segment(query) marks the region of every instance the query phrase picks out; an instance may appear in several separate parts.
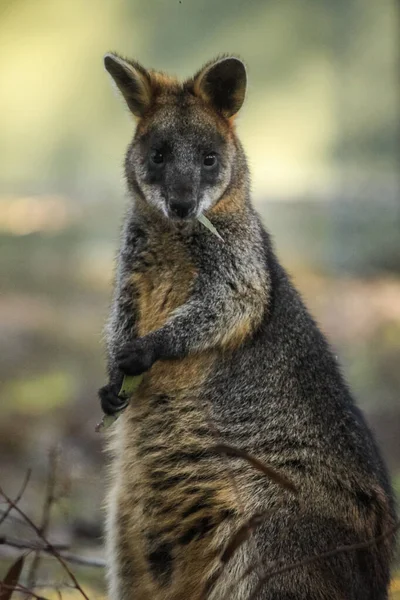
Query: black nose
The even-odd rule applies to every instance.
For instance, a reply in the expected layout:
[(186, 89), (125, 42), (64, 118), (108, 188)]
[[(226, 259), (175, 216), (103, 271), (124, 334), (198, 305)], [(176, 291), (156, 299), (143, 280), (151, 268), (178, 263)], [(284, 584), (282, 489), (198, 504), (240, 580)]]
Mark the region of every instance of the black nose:
[(192, 203), (189, 203), (180, 201), (176, 201), (174, 202), (170, 202), (169, 207), (172, 214), (180, 218), (186, 218), (192, 213), (193, 207)]

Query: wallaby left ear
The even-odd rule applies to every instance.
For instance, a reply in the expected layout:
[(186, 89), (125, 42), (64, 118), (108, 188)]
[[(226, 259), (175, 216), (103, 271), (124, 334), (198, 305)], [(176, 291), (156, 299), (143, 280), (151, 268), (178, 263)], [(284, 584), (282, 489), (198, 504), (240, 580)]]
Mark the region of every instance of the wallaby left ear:
[(194, 92), (211, 104), (214, 108), (224, 116), (228, 118), (234, 116), (240, 109), (244, 101), (247, 81), (245, 64), (242, 61), (234, 57), (226, 57), (207, 65), (194, 77)]
[(137, 117), (141, 118), (151, 104), (152, 94), (151, 81), (149, 73), (138, 63), (133, 61), (128, 61), (116, 54), (109, 53), (104, 56), (104, 64), (106, 69), (113, 79), (123, 96), (131, 112)]

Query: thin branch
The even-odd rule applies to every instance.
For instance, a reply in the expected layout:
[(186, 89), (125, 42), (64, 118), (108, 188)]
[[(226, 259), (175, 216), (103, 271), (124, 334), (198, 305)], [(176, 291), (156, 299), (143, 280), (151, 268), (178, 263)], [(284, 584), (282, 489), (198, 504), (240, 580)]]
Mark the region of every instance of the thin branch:
[(100, 558), (99, 559), (89, 558), (73, 554), (73, 553), (62, 551), (69, 547), (68, 545), (58, 544), (44, 544), (42, 545), (36, 542), (27, 540), (18, 540), (10, 537), (0, 536), (0, 545), (7, 546), (13, 548), (37, 551), (43, 552), (55, 558), (58, 558), (54, 554), (54, 549), (58, 550), (62, 559), (63, 559), (67, 562), (85, 566), (100, 568), (105, 568), (106, 564), (105, 560)]
[[(312, 556), (307, 557), (304, 559), (293, 563), (275, 567), (266, 572), (260, 580), (248, 600), (255, 600), (258, 594), (267, 581), (276, 576), (295, 569), (304, 567), (315, 562), (335, 556), (341, 553), (350, 552), (357, 550), (364, 549), (380, 543), (397, 532), (400, 528), (400, 522), (397, 522), (396, 524), (377, 537), (365, 541), (352, 544), (342, 545), (328, 551)], [(254, 569), (250, 566), (240, 578), (241, 580), (248, 576)]]
[(75, 584), (76, 588), (85, 599), (85, 600), (89, 600), (89, 599), (66, 562), (55, 547), (46, 539), (40, 531), (40, 530), (33, 522), (15, 503), (4, 491), (0, 485), (0, 495), (2, 495), (8, 503), (12, 505), (12, 508), (16, 510), (19, 515), (28, 523), (38, 536), (51, 551), (54, 556), (62, 566), (73, 582)]
[(77, 555), (70, 553), (62, 553), (62, 558), (66, 561), (72, 564), (77, 564), (77, 565), (93, 567), (100, 568), (106, 568), (106, 560), (99, 558), (98, 559), (92, 558), (88, 558)]
[(6, 519), (9, 521), (12, 521), (20, 525), (27, 527), (29, 527), (29, 525), (22, 519), (15, 515), (11, 514), (9, 514), (10, 512), (9, 506), (8, 505), (7, 510), (4, 510), (4, 511), (0, 509), (0, 517), (4, 517), (6, 518), (2, 518), (1, 523)]
[[(210, 406), (207, 402), (206, 407), (206, 420), (209, 428), (216, 443), (213, 450), (221, 454), (226, 473), (236, 499), (238, 509), (241, 515), (244, 516), (245, 510), (245, 505), (242, 499), (237, 481), (231, 465), (228, 459), (228, 454), (225, 448), (232, 448), (220, 442), (221, 438), (221, 434), (212, 419)], [(208, 598), (222, 574), (224, 567), (222, 562), (220, 566), (215, 572), (213, 576), (205, 584), (202, 594), (202, 598)], [(256, 555), (260, 554), (253, 539), (251, 537), (250, 542)]]
[(236, 552), (255, 530), (258, 527), (264, 522), (266, 516), (270, 515), (270, 511), (266, 511), (255, 514), (238, 529), (231, 538), (219, 560), (225, 565), (233, 556)]
[[(323, 553), (307, 557), (305, 559), (289, 564), (281, 564), (285, 561), (276, 561), (275, 566), (263, 574), (250, 596), (247, 600), (255, 600), (265, 583), (275, 576), (313, 563), (323, 559), (329, 558), (338, 554), (352, 551), (360, 549), (364, 549), (379, 543), (394, 534), (400, 529), (400, 521), (380, 535), (363, 542), (347, 545), (342, 545)], [(253, 563), (246, 569), (242, 575), (229, 585), (221, 599), (226, 600), (230, 597), (230, 594), (235, 587), (258, 568), (263, 565)]]
[[(228, 459), (230, 457), (240, 458), (245, 460), (254, 468), (281, 487), (294, 494), (297, 494), (297, 488), (288, 478), (246, 451), (240, 448), (222, 443), (218, 443), (210, 449), (220, 454), (224, 457), (225, 467), (235, 494), (241, 514), (244, 515), (244, 504), (240, 498), (239, 488), (237, 484), (236, 479)], [(223, 573), (226, 563), (231, 557), (246, 540), (250, 538), (250, 542), (256, 555), (260, 555), (253, 538), (251, 534), (255, 527), (260, 524), (260, 515), (256, 515), (243, 524), (230, 540), (221, 558), (221, 565), (216, 571), (211, 579), (207, 582), (203, 592), (203, 597), (208, 597)], [(220, 434), (211, 419), (209, 406), (208, 408), (208, 425), (214, 436), (217, 443), (220, 438)], [(260, 579), (263, 575), (263, 570), (259, 571), (261, 564), (261, 556), (254, 566)]]
[[(56, 480), (58, 461), (58, 453), (57, 448), (51, 448), (49, 456), (49, 469), (47, 479), (46, 492), (43, 509), (41, 523), (39, 527), (39, 531), (43, 537), (46, 537), (48, 531), (52, 506), (56, 499), (55, 494)], [(34, 588), (37, 574), (40, 563), (40, 549), (36, 551), (31, 564), (27, 579), (29, 589), (30, 588)]]
[[(62, 584), (50, 582), (38, 582), (34, 585), (36, 589), (41, 589), (54, 590), (57, 594), (60, 600), (62, 599), (61, 590), (75, 590), (76, 588), (73, 584), (63, 583)], [(37, 600), (50, 600), (40, 595), (37, 594), (25, 586), (18, 583), (13, 589), (14, 592), (33, 596)], [(0, 582), (0, 590), (2, 589), (11, 590), (12, 586)]]
[(245, 460), (256, 469), (261, 472), (267, 477), (285, 489), (297, 495), (297, 489), (293, 482), (284, 475), (258, 459), (252, 455), (240, 448), (224, 444), (219, 444), (212, 448), (215, 452), (224, 454), (229, 457), (241, 458)]
[(73, 584), (67, 583), (58, 583), (42, 581), (38, 581), (35, 585), (36, 590), (37, 589), (49, 589), (60, 590), (64, 589), (75, 590), (75, 586)]
[(19, 583), (11, 586), (3, 583), (4, 582), (0, 582), (0, 589), (11, 590), (16, 593), (18, 593), (31, 596), (37, 600), (49, 600), (49, 599), (42, 596), (38, 595), (34, 592), (28, 588)]
[[(14, 502), (15, 505), (18, 504), (24, 493), (26, 489), (30, 479), (32, 473), (31, 469), (28, 469), (26, 473), (25, 478), (22, 485), (20, 490), (15, 499)], [(0, 519), (0, 527), (2, 524), (7, 518), (13, 507), (9, 502), (8, 505), (7, 509), (3, 512), (2, 511), (2, 515)]]
[[(27, 540), (22, 540), (14, 538), (7, 536), (0, 536), (0, 546), (3, 545), (15, 548), (24, 549), (36, 551), (52, 552), (48, 545), (40, 544), (39, 542)], [(58, 550), (65, 550), (69, 549), (69, 544), (59, 544), (53, 543), (52, 547)]]

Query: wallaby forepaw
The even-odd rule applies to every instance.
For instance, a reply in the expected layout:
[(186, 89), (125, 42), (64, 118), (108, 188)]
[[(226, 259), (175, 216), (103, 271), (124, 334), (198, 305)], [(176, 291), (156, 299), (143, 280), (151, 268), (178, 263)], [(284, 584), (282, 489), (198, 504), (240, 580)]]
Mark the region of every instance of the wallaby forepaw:
[(101, 406), (104, 413), (108, 415), (113, 415), (118, 412), (124, 409), (127, 404), (127, 400), (119, 398), (118, 391), (114, 385), (108, 384), (99, 389), (98, 395), (101, 401)]
[(125, 346), (122, 350), (117, 353), (116, 359), (119, 370), (126, 375), (135, 376), (139, 375), (150, 369), (155, 361), (154, 357), (154, 353), (147, 343), (140, 339)]

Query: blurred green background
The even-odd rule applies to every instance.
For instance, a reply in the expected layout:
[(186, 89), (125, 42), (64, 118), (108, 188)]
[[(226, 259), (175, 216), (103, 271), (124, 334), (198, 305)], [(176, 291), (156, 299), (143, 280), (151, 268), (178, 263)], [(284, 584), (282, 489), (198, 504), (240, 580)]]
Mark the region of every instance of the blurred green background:
[[(237, 123), (252, 168), (254, 201), (274, 238), (277, 251), (341, 359), (343, 369), (379, 441), (397, 487), (400, 492), (400, 156), (398, 3), (394, 0), (202, 0), (0, 0), (0, 382), (0, 483), (9, 493), (15, 493), (28, 466), (34, 470), (23, 504), (35, 518), (41, 514), (50, 447), (60, 446), (59, 474), (62, 497), (54, 508), (52, 535), (91, 555), (101, 554), (100, 543), (104, 481), (102, 438), (93, 429), (101, 417), (96, 391), (105, 381), (102, 329), (108, 310), (113, 264), (126, 197), (122, 174), (123, 153), (135, 127), (132, 119), (115, 93), (103, 68), (102, 55), (110, 49), (135, 58), (147, 66), (188, 77), (205, 62), (219, 53), (238, 53), (248, 64), (249, 86), (247, 100)], [(18, 523), (8, 525), (19, 536)], [(4, 547), (0, 557), (8, 558)]]

